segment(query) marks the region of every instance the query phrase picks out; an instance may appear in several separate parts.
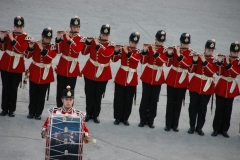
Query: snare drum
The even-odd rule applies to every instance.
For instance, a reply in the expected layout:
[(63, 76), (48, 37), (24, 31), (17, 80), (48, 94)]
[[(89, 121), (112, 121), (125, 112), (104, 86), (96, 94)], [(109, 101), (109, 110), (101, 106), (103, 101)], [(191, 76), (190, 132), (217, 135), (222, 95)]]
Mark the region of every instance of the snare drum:
[(50, 118), (49, 117), (48, 132), (46, 138), (45, 160), (82, 160), (83, 149), (84, 127), (84, 117), (80, 115), (79, 116), (75, 115), (56, 115), (52, 114)]

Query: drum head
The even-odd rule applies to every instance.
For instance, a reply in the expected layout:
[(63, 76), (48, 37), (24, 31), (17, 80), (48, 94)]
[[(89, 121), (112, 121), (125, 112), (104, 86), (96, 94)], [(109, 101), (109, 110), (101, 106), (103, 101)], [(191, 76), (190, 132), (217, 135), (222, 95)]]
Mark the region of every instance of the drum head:
[(78, 160), (80, 159), (78, 158), (82, 156), (83, 140), (83, 122), (81, 118), (82, 117), (71, 117), (58, 116), (54, 117), (51, 117), (51, 123), (49, 126), (49, 134), (47, 142), (46, 155), (49, 159), (70, 160)]

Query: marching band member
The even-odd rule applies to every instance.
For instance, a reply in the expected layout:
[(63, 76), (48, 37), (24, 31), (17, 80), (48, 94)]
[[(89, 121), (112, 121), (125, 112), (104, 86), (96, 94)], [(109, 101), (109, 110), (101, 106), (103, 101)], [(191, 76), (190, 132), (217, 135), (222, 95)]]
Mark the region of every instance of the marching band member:
[[(77, 109), (73, 108), (74, 98), (74, 91), (73, 89), (72, 91), (70, 86), (67, 86), (66, 89), (63, 90), (62, 94), (62, 98), (63, 106), (61, 107), (57, 107), (49, 109), (49, 114), (52, 115), (52, 114), (57, 115), (64, 115), (66, 114), (71, 115), (75, 115), (77, 116), (86, 114), (84, 112), (76, 110)], [(44, 138), (45, 138), (47, 132), (49, 120), (49, 118), (47, 118), (42, 127), (41, 134), (43, 139)], [(84, 135), (87, 136), (91, 135), (90, 134), (85, 122), (83, 122), (84, 131)]]
[(31, 58), (32, 56), (33, 61), (30, 66), (29, 69), (30, 74), (29, 79), (30, 80), (29, 87), (29, 94), (30, 98), (29, 107), (29, 113), (27, 117), (27, 118), (31, 119), (35, 117), (35, 119), (39, 120), (41, 119), (41, 115), (44, 108), (45, 100), (46, 93), (50, 86), (50, 83), (54, 81), (54, 78), (52, 65), (52, 61), (56, 56), (56, 52), (55, 45), (51, 45), (52, 34), (52, 30), (49, 26), (49, 28), (45, 28), (42, 33), (42, 40), (35, 43), (30, 43), (25, 55), (26, 58)]
[[(188, 86), (188, 88), (190, 96), (189, 113), (190, 123), (190, 128), (188, 131), (189, 134), (193, 134), (195, 129), (199, 135), (203, 136), (205, 134), (202, 130), (203, 126), (204, 126), (207, 109), (207, 106), (211, 97), (214, 93), (214, 85), (215, 87), (213, 76), (215, 74), (216, 70), (216, 64), (215, 64), (213, 55), (216, 44), (214, 39), (212, 40), (208, 40), (205, 45), (205, 50), (204, 54), (197, 54), (193, 55), (193, 58), (192, 65), (189, 70), (190, 73), (195, 73), (190, 82)], [(197, 122), (196, 124), (196, 120), (197, 118)]]
[(57, 75), (57, 93), (56, 97), (57, 105), (59, 107), (62, 107), (61, 94), (66, 85), (70, 85), (72, 89), (75, 89), (77, 78), (80, 74), (80, 66), (78, 60), (79, 55), (80, 53), (84, 48), (84, 43), (85, 39), (79, 34), (80, 26), (80, 19), (76, 16), (73, 18), (71, 18), (70, 23), (70, 31), (66, 31), (64, 34), (60, 32), (57, 32), (56, 43), (56, 49), (58, 54), (62, 54), (58, 63), (56, 71)]
[(166, 41), (166, 32), (162, 30), (160, 30), (156, 33), (155, 38), (155, 45), (149, 46), (144, 45), (144, 48), (142, 53), (143, 57), (141, 63), (143, 64), (147, 64), (140, 78), (142, 81), (142, 96), (139, 110), (140, 118), (140, 122), (138, 126), (143, 127), (147, 122), (150, 128), (154, 128), (154, 118), (156, 117), (157, 111), (157, 104), (159, 99), (159, 95), (161, 90), (161, 85), (166, 82), (165, 81), (163, 67), (164, 64), (167, 60), (166, 54), (166, 50), (164, 46), (164, 42)]
[[(82, 142), (87, 143), (91, 142), (95, 143), (96, 141), (95, 139), (91, 140), (89, 131), (84, 120), (85, 114), (84, 112), (77, 110), (73, 108), (74, 98), (74, 90), (71, 90), (71, 86), (67, 86), (66, 89), (63, 90), (62, 94), (62, 98), (63, 106), (61, 107), (57, 107), (51, 108), (48, 110), (49, 114), (49, 116), (44, 123), (41, 130), (41, 135), (43, 139), (46, 138), (46, 136), (50, 136), (51, 138), (47, 137), (46, 145), (49, 145), (49, 139), (51, 139), (55, 140), (56, 144), (60, 146), (61, 148), (61, 144), (65, 144), (65, 142), (67, 143), (66, 148), (64, 146), (64, 151), (68, 153), (68, 149), (69, 149), (68, 145), (70, 146), (75, 143), (80, 147), (82, 144)], [(50, 129), (54, 127), (52, 123), (49, 123), (51, 117), (56, 116), (63, 116), (65, 115), (66, 117), (69, 116), (69, 118), (74, 117), (79, 117), (81, 121), (80, 122), (78, 127), (76, 128), (72, 128), (71, 131), (65, 130), (65, 128), (59, 128), (57, 133), (56, 131), (53, 137)], [(74, 134), (79, 135), (77, 137), (81, 136), (82, 139), (83, 137), (83, 141), (82, 141), (78, 138), (76, 139), (79, 139), (79, 142), (75, 142), (74, 138)], [(76, 154), (73, 156), (78, 156), (78, 158), (82, 159), (82, 149), (81, 147), (80, 153)], [(72, 155), (64, 155), (60, 153), (57, 152), (58, 156), (63, 156), (67, 157)], [(49, 155), (48, 151), (45, 152)], [(74, 133), (72, 131), (76, 131)], [(66, 122), (65, 125), (67, 125)], [(63, 131), (60, 130), (63, 129)], [(50, 144), (53, 145), (55, 144)], [(58, 148), (53, 148), (56, 149)], [(53, 157), (56, 158), (58, 157)]]
[(191, 51), (190, 46), (191, 38), (190, 34), (186, 33), (183, 33), (180, 38), (180, 46), (176, 46), (172, 52), (170, 48), (168, 51), (167, 56), (168, 59), (166, 65), (171, 68), (166, 79), (167, 89), (167, 97), (166, 118), (166, 124), (165, 131), (170, 131), (170, 128), (173, 128), (173, 131), (177, 132), (179, 131), (178, 127), (181, 109), (182, 104), (189, 81), (188, 68), (191, 66), (192, 62), (192, 58), (190, 55)]
[(212, 136), (217, 136), (221, 132), (224, 137), (229, 138), (228, 131), (230, 124), (232, 111), (232, 107), (234, 99), (236, 96), (240, 95), (240, 90), (236, 78), (240, 73), (240, 62), (239, 55), (240, 47), (239, 42), (235, 42), (230, 45), (230, 57), (229, 55), (225, 56), (221, 55), (218, 56), (217, 69), (217, 75), (221, 76), (215, 87), (216, 103), (216, 107), (215, 114), (213, 122), (213, 130)]
[(137, 32), (132, 32), (129, 38), (129, 46), (125, 45), (120, 49), (119, 47), (115, 47), (115, 50), (114, 55), (112, 59), (113, 62), (118, 62), (116, 61), (121, 60), (121, 66), (117, 72), (115, 79), (115, 84), (114, 101), (113, 105), (114, 111), (114, 117), (115, 119), (114, 124), (117, 125), (122, 121), (124, 125), (128, 126), (130, 125), (128, 120), (132, 110), (132, 107), (134, 95), (136, 96), (136, 87), (138, 83), (138, 79), (137, 70), (138, 64), (141, 59), (141, 55), (139, 50), (137, 49), (137, 45), (139, 41), (141, 35)]
[(5, 33), (1, 32), (0, 35), (0, 50), (4, 51), (3, 55), (0, 61), (0, 65), (2, 82), (2, 101), (1, 108), (2, 106), (2, 111), (0, 114), (1, 116), (5, 116), (7, 114), (11, 117), (15, 117), (14, 111), (16, 110), (16, 106), (18, 87), (21, 82), (22, 78), (22, 74), (25, 70), (24, 59), (24, 53), (28, 46), (29, 36), (25, 33), (23, 32), (24, 28), (24, 18), (19, 16), (14, 18), (14, 31), (8, 31)]
[(85, 119), (86, 123), (91, 118), (93, 118), (95, 123), (100, 123), (99, 116), (101, 108), (101, 104), (102, 96), (104, 96), (104, 94), (108, 80), (112, 79), (111, 69), (110, 64), (110, 59), (114, 52), (114, 45), (113, 43), (109, 41), (110, 33), (110, 27), (107, 23), (106, 25), (102, 25), (99, 38), (96, 38), (92, 40), (88, 39), (85, 42), (86, 46), (83, 52), (83, 55), (86, 55), (90, 53), (90, 57), (86, 63), (82, 71), (82, 73), (84, 76), (85, 83), (86, 105), (86, 110), (87, 114)]

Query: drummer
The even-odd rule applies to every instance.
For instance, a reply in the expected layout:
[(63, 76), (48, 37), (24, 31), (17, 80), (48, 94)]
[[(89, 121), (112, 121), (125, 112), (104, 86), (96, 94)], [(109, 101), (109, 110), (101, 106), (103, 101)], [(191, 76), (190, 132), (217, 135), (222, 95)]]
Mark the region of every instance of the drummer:
[[(59, 107), (56, 107), (49, 109), (49, 114), (52, 115), (52, 114), (57, 115), (65, 115), (65, 114), (78, 116), (83, 117), (85, 117), (85, 113), (81, 111), (79, 111), (72, 107), (74, 102), (74, 91), (73, 89), (72, 91), (70, 86), (67, 86), (65, 90), (63, 90), (62, 97), (63, 106), (58, 108)], [(49, 118), (47, 118), (44, 124), (43, 124), (41, 132), (42, 138), (45, 138), (47, 131), (47, 129)], [(89, 137), (90, 134), (85, 122), (83, 122), (85, 136)], [(87, 142), (85, 141), (85, 143), (89, 143)]]

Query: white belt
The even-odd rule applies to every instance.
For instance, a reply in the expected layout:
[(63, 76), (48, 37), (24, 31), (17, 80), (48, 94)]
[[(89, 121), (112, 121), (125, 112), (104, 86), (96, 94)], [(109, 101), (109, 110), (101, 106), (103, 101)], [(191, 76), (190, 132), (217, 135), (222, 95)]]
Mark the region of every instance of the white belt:
[(44, 68), (44, 70), (42, 78), (44, 81), (46, 79), (49, 73), (49, 70), (52, 65), (53, 64), (49, 64), (39, 63), (33, 61), (33, 64), (41, 68)]
[(179, 81), (180, 84), (183, 82), (187, 75), (188, 71), (187, 69), (183, 69), (179, 67), (176, 67), (172, 66), (172, 69), (178, 72), (181, 72), (182, 73), (180, 78)]
[(226, 81), (231, 82), (232, 82), (230, 90), (230, 92), (231, 94), (234, 90), (236, 86), (237, 82), (235, 78), (222, 76), (220, 77)]
[(125, 66), (121, 65), (121, 68), (127, 72), (128, 72), (127, 83), (129, 84), (131, 81), (133, 77), (134, 73), (135, 71), (136, 73), (136, 69), (130, 68), (129, 66)]
[(74, 58), (69, 56), (62, 55), (62, 56), (65, 60), (73, 62), (71, 64), (71, 66), (69, 71), (71, 74), (74, 70), (78, 61), (78, 58)]
[(157, 75), (156, 73), (155, 81), (158, 81), (160, 79), (163, 67), (161, 66), (153, 65), (147, 64), (148, 67), (154, 70), (157, 70)]
[(18, 54), (12, 51), (6, 50), (5, 52), (9, 54), (9, 56), (14, 56), (14, 60), (12, 68), (14, 69), (18, 66), (20, 59), (20, 57), (23, 57), (23, 54)]
[(90, 58), (89, 57), (90, 62), (95, 66), (98, 67), (97, 73), (96, 74), (96, 78), (97, 78), (102, 74), (104, 67), (110, 66), (108, 65), (111, 63), (104, 64), (98, 63), (100, 62), (95, 61)]
[(213, 81), (213, 77), (208, 77), (204, 75), (197, 74), (193, 75), (203, 80), (207, 80), (207, 81), (203, 89), (204, 92), (206, 92), (209, 88), (211, 85)]

